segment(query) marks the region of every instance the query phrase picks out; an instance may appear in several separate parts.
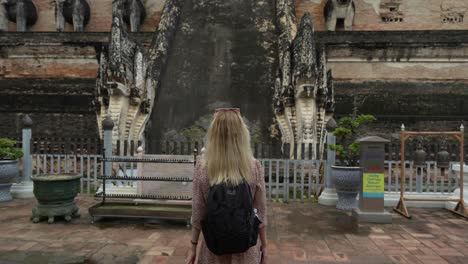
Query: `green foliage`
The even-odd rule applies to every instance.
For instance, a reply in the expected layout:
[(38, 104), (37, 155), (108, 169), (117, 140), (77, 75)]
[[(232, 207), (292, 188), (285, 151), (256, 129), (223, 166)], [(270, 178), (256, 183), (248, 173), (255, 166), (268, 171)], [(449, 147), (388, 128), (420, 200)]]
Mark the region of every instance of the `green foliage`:
[(352, 130), (344, 127), (338, 127), (334, 130), (333, 134), (337, 137), (338, 140), (344, 140), (350, 136), (352, 135)]
[(10, 159), (15, 160), (20, 158), (24, 155), (21, 149), (17, 148), (14, 147), (16, 143), (16, 141), (5, 138), (0, 138), (0, 160)]
[(359, 142), (356, 141), (361, 133), (362, 127), (377, 120), (373, 115), (360, 115), (356, 117), (344, 117), (339, 120), (337, 129), (336, 127), (333, 133), (336, 137), (339, 144), (330, 144), (329, 147), (330, 149), (335, 151), (337, 156), (339, 160), (342, 165), (355, 166), (357, 165), (359, 150), (360, 152), (360, 147)]
[(181, 133), (185, 140), (200, 141), (201, 141), (204, 139), (206, 132), (206, 131), (204, 128), (197, 125), (192, 125), (191, 127), (183, 129)]

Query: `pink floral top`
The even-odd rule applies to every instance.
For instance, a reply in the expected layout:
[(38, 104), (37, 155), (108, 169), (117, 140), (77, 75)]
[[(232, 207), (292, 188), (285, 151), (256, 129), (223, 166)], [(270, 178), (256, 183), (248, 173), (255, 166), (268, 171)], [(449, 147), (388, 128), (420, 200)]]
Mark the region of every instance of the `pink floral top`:
[[(260, 243), (260, 236), (257, 245), (252, 247), (244, 253), (218, 256), (211, 252), (207, 247), (203, 239), (202, 241), (197, 256), (198, 261), (195, 263), (204, 264), (255, 264), (260, 263), (260, 251), (261, 241)], [(193, 179), (192, 224), (197, 229), (201, 230), (201, 222), (205, 214), (208, 192), (210, 187), (209, 180), (206, 169), (199, 164), (195, 170)], [(265, 226), (267, 221), (266, 216), (266, 196), (265, 183), (263, 169), (259, 161), (255, 160), (252, 167), (252, 176), (249, 184), (251, 188), (254, 199), (254, 206), (258, 211), (258, 216), (260, 220)]]

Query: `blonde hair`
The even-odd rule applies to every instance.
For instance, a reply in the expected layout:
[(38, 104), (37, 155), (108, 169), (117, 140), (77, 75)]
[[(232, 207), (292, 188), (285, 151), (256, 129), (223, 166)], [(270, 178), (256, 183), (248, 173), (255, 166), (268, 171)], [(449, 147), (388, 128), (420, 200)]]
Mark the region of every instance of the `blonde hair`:
[(216, 113), (207, 133), (206, 148), (204, 155), (204, 164), (207, 170), (211, 185), (225, 182), (230, 185), (239, 185), (244, 179), (247, 181), (251, 179), (251, 174), (253, 157), (250, 144), (250, 136), (249, 131), (240, 114), (239, 109), (220, 109)]

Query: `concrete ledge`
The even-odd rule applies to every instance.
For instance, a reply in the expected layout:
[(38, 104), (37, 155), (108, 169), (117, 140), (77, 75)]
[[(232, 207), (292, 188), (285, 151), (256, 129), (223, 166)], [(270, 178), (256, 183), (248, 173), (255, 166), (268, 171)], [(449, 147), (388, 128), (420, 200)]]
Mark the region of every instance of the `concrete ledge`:
[(352, 212), (352, 216), (356, 218), (359, 222), (376, 223), (387, 224), (391, 224), (392, 222), (392, 214), (386, 211), (380, 212), (381, 213), (375, 212), (364, 212), (362, 211), (358, 208), (353, 208)]
[[(451, 206), (453, 209), (453, 205), (444, 201), (433, 201), (429, 202), (423, 201), (407, 201), (406, 204), (409, 207), (414, 207), (437, 208), (449, 208), (446, 206)], [(325, 189), (322, 193), (318, 200), (319, 204), (330, 206), (335, 206), (338, 198), (337, 197), (335, 189)], [(405, 193), (405, 198), (431, 198), (442, 199), (453, 198), (453, 193), (442, 194), (440, 193)], [(400, 192), (385, 192), (384, 197), (384, 207), (392, 207), (396, 206), (400, 198)]]
[(27, 182), (17, 183), (12, 185), (11, 189), (11, 193), (14, 199), (15, 198), (24, 199), (29, 198), (33, 198), (35, 197), (33, 191), (33, 182), (29, 181)]
[[(447, 202), (443, 201), (406, 201), (406, 205), (409, 207), (415, 207), (436, 208), (445, 208)], [(405, 198), (424, 198), (443, 199), (447, 199), (449, 198), (454, 194), (450, 193), (445, 194), (437, 193), (432, 193), (405, 193)], [(384, 202), (384, 207), (392, 207), (396, 206), (400, 198), (400, 192), (385, 192), (384, 197), (385, 201)]]
[(325, 188), (321, 195), (320, 195), (318, 199), (318, 203), (323, 205), (330, 206), (336, 206), (338, 198), (336, 191), (334, 188)]

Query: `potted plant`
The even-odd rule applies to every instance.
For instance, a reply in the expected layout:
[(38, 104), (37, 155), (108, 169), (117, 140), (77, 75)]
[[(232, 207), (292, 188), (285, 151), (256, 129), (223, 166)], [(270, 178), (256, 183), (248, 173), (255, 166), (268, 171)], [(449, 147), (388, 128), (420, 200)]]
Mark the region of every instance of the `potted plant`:
[(336, 208), (342, 210), (350, 210), (356, 206), (357, 202), (356, 198), (360, 188), (361, 178), (360, 180), (361, 170), (359, 166), (359, 154), (360, 148), (359, 143), (357, 140), (361, 133), (363, 126), (376, 120), (375, 116), (369, 115), (360, 115), (356, 116), (344, 117), (339, 120), (338, 125), (333, 132), (337, 140), (338, 144), (332, 144), (328, 147), (336, 152), (337, 162), (332, 168), (332, 175), (338, 197)]
[(12, 198), (10, 191), (12, 184), (12, 180), (18, 176), (19, 172), (18, 163), (18, 159), (22, 157), (23, 153), (21, 149), (15, 147), (16, 141), (5, 138), (0, 138), (0, 202), (7, 201), (11, 200)]

